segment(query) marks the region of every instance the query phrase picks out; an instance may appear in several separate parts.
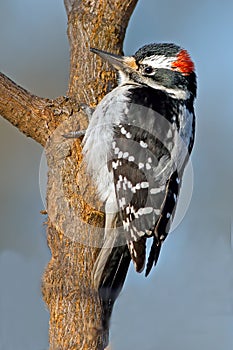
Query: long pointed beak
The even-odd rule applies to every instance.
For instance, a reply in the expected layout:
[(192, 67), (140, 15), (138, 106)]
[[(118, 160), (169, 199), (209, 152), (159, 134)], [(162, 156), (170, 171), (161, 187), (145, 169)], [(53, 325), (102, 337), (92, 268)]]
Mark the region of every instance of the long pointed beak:
[(124, 56), (122, 56), (99, 50), (95, 48), (90, 48), (90, 51), (98, 55), (102, 58), (110, 63), (115, 69), (120, 70), (126, 70), (128, 69), (135, 70), (137, 69), (137, 65), (135, 60), (134, 57)]

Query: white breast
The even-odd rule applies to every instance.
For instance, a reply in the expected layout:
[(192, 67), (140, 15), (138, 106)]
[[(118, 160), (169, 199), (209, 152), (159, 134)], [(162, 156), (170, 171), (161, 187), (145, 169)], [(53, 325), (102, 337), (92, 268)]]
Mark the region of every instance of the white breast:
[(119, 86), (106, 95), (96, 108), (93, 114), (84, 138), (84, 149), (83, 147), (84, 161), (86, 162), (88, 170), (96, 184), (100, 198), (104, 203), (114, 190), (113, 172), (108, 170), (108, 161), (112, 159), (112, 145), (114, 133), (114, 125), (116, 125), (123, 121), (128, 111), (129, 100), (128, 95), (128, 90), (131, 86)]

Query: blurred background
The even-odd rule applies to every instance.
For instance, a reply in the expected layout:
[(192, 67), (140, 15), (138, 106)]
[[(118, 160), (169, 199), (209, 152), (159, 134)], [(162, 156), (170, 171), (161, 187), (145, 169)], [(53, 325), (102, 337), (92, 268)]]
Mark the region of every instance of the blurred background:
[[(125, 54), (132, 54), (142, 45), (152, 42), (175, 42), (188, 49), (195, 63), (198, 76), (198, 98), (196, 103), (197, 129), (196, 143), (192, 157), (194, 172), (194, 182), (193, 195), (186, 216), (165, 242), (158, 265), (147, 279), (142, 275), (138, 275), (131, 269), (124, 289), (115, 306), (111, 329), (112, 350), (158, 350), (193, 350), (199, 349), (212, 350), (233, 350), (233, 238), (231, 226), (233, 207), (233, 114), (232, 109), (233, 87), (233, 43), (233, 2), (212, 0), (193, 1), (189, 0), (139, 0), (127, 31), (124, 47)], [(48, 324), (49, 316), (40, 294), (41, 275), (51, 255), (47, 247), (45, 228), (40, 210), (44, 209), (39, 186), (39, 167), (43, 148), (0, 118), (0, 159), (1, 163), (0, 182), (0, 219), (1, 223), (0, 240), (0, 350), (44, 350), (48, 348)], [(69, 49), (66, 34), (66, 16), (62, 0), (0, 0), (0, 70), (16, 82), (36, 95), (53, 98), (66, 93), (69, 70)]]

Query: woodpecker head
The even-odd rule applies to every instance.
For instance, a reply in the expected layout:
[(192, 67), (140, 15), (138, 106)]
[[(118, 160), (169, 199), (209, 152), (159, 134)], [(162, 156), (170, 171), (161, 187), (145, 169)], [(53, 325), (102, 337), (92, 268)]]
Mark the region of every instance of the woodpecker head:
[(146, 45), (141, 48), (132, 56), (120, 56), (92, 48), (91, 51), (97, 54), (101, 57), (109, 62), (119, 72), (119, 85), (130, 84), (138, 84), (145, 85), (157, 90), (163, 90), (174, 98), (186, 100), (190, 98), (195, 98), (196, 94), (196, 75), (194, 69), (194, 65), (187, 51), (174, 44), (165, 43), (154, 44)]

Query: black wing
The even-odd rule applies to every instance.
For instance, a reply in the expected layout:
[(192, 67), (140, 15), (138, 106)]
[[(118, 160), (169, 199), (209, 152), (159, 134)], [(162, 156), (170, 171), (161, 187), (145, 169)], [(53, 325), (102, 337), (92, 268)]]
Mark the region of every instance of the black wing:
[(146, 238), (152, 236), (154, 239), (148, 261), (146, 274), (148, 274), (153, 264), (157, 262), (162, 242), (167, 236), (174, 213), (178, 196), (184, 164), (178, 164), (178, 158), (174, 150), (175, 150), (179, 128), (175, 118), (164, 116), (158, 112), (156, 107), (149, 103), (147, 109), (143, 104), (132, 104), (123, 122), (115, 127), (111, 164), (114, 176), (115, 190), (123, 226), (122, 228), (125, 234), (131, 256), (137, 271), (142, 271), (145, 263), (146, 247)]

